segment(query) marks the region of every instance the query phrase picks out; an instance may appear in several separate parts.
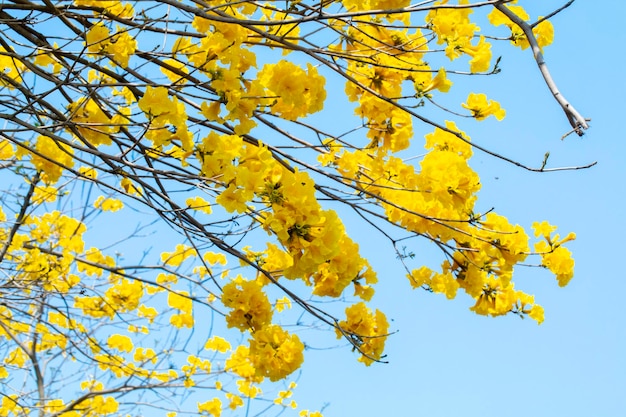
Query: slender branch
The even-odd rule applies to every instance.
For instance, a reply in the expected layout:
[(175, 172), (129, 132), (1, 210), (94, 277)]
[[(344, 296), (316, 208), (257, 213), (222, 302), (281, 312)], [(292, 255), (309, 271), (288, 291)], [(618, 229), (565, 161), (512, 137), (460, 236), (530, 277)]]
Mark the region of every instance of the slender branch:
[(28, 191), (24, 197), (20, 210), (14, 223), (7, 237), (2, 249), (0, 253), (0, 262), (3, 261), (12, 242), (15, 235), (25, 220), (27, 211), (32, 202), (32, 198), (35, 190), (39, 181), (39, 173), (37, 173), (30, 182)]
[(523, 31), (531, 47), (535, 60), (544, 79), (550, 91), (565, 113), (574, 131), (580, 136), (584, 136), (584, 131), (589, 128), (587, 121), (569, 102), (561, 93), (557, 87), (550, 73), (542, 53), (541, 49), (533, 32), (532, 26), (523, 20), (502, 3), (498, 3), (493, 6), (505, 15)]
[(575, 0), (570, 0), (564, 5), (560, 7), (554, 11), (543, 17), (537, 20), (537, 21), (530, 25), (532, 29), (544, 21), (549, 19), (556, 15), (573, 4)]

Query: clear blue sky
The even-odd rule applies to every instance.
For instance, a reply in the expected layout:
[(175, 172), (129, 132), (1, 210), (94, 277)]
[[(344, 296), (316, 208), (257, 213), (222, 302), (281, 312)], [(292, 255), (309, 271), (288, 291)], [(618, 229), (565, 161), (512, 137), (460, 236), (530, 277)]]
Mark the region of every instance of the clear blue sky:
[[(529, 51), (508, 50), (502, 61), (503, 72), (480, 89), (501, 102), (508, 115), (502, 123), (463, 124), (474, 141), (533, 166), (539, 166), (545, 151), (551, 152), (551, 166), (582, 165), (596, 160), (599, 164), (590, 170), (537, 174), (522, 170), (477, 153), (471, 162), (483, 180), (479, 206), (493, 206), (512, 221), (529, 227), (533, 220), (547, 220), (559, 226), (560, 232), (576, 231), (578, 239), (570, 245), (576, 260), (576, 275), (567, 288), (560, 288), (549, 274), (537, 269), (520, 270), (517, 275), (518, 287), (529, 289), (546, 309), (546, 321), (540, 326), (513, 316), (495, 319), (476, 316), (468, 310), (470, 301), (461, 297), (451, 302), (441, 296), (409, 290), (403, 271), (395, 260), (381, 255), (381, 239), (363, 233), (357, 225), (348, 225), (381, 277), (374, 303), (387, 312), (397, 333), (388, 340), (388, 364), (364, 367), (347, 348), (330, 351), (309, 351), (296, 394), (300, 404), (313, 408), (325, 405), (324, 417), (364, 416), (457, 416), (470, 417), (626, 416), (626, 329), (623, 299), (626, 289), (622, 263), (626, 193), (626, 176), (623, 101), (626, 96), (623, 50), (626, 40), (623, 28), (626, 3), (617, 0), (601, 2), (579, 0), (553, 20), (556, 33), (555, 43), (545, 50), (545, 57), (560, 89), (584, 116), (592, 118), (590, 131), (581, 139), (574, 135), (561, 142), (560, 137), (570, 127), (543, 83)], [(564, 1), (541, 2), (544, 12), (562, 5)]]

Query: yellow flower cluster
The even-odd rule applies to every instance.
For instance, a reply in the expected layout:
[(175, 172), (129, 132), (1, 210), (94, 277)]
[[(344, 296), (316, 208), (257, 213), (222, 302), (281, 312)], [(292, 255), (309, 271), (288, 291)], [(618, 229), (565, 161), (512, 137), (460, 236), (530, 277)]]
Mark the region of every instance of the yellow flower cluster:
[[(259, 105), (265, 95), (264, 89), (257, 79), (250, 81), (243, 79), (242, 75), (250, 68), (256, 65), (256, 55), (244, 44), (251, 33), (242, 25), (235, 25), (213, 21), (196, 16), (193, 21), (193, 27), (203, 36), (198, 43), (193, 43), (190, 38), (184, 37), (178, 38), (172, 49), (173, 54), (179, 54), (185, 57), (191, 65), (211, 79), (211, 85), (219, 97), (210, 104), (205, 101), (201, 105), (202, 113), (208, 120), (222, 122), (226, 120), (238, 123), (234, 129), (237, 134), (246, 134), (257, 124), (252, 119), (253, 112)], [(241, 8), (243, 13), (254, 13), (257, 6), (251, 3), (246, 2), (227, 8), (238, 17), (245, 17), (237, 13), (237, 8)], [(219, 115), (225, 113), (224, 118)]]
[(272, 112), (288, 120), (293, 120), (317, 112), (322, 109), (326, 97), (325, 80), (311, 64), (307, 64), (307, 71), (288, 61), (282, 60), (276, 64), (267, 64), (262, 68), (257, 77), (261, 84), (265, 87), (272, 102), (269, 106)]
[(102, 22), (98, 22), (90, 28), (85, 37), (88, 52), (93, 56), (97, 56), (103, 54), (109, 56), (114, 64), (123, 67), (127, 67), (129, 62), (130, 57), (134, 54), (137, 48), (137, 41), (126, 31), (119, 27), (115, 33), (111, 34), (110, 30)]
[(369, 366), (373, 362), (381, 359), (388, 334), (388, 323), (384, 314), (378, 310), (374, 313), (362, 302), (360, 302), (345, 309), (347, 319), (339, 323), (341, 330), (336, 329), (337, 338), (345, 337), (349, 338), (354, 346), (362, 354), (358, 360)]
[(91, 144), (96, 146), (101, 145), (110, 145), (112, 142), (111, 135), (119, 130), (119, 127), (114, 126), (115, 122), (105, 114), (101, 107), (92, 99), (88, 98), (82, 98), (68, 105), (68, 109), (72, 115), (72, 122), (76, 124), (76, 128), (83, 138)]
[(116, 314), (136, 310), (140, 304), (141, 297), (143, 296), (143, 285), (141, 282), (124, 278), (114, 278), (112, 285), (106, 290), (104, 296), (78, 296), (74, 298), (75, 302), (75, 307), (82, 309), (83, 313), (89, 316), (97, 318), (106, 317), (112, 320)]
[(0, 65), (3, 70), (3, 75), (13, 81), (11, 82), (0, 77), (0, 87), (6, 87), (13, 90), (16, 86), (12, 83), (20, 84), (23, 80), (22, 75), (26, 70), (26, 66), (19, 60), (13, 58), (8, 50), (1, 46), (0, 47)]
[(347, 38), (346, 45), (332, 45), (331, 50), (344, 54), (358, 56), (359, 60), (349, 60), (347, 72), (356, 82), (346, 82), (346, 94), (351, 101), (359, 101), (354, 113), (366, 119), (368, 130), (367, 136), (370, 140), (371, 146), (378, 146), (395, 151), (406, 149), (413, 134), (411, 117), (408, 113), (400, 109), (391, 102), (381, 99), (377, 94), (394, 100), (402, 96), (402, 81), (407, 80), (414, 81), (416, 90), (420, 95), (435, 89), (446, 92), (445, 72), (434, 82), (429, 68), (422, 60), (425, 47), (424, 37), (419, 30), (409, 34), (406, 29), (395, 29), (374, 24), (358, 24), (347, 30)]
[(267, 377), (272, 381), (277, 381), (282, 379), (289, 375), (299, 368), (304, 360), (303, 354), (304, 346), (297, 335), (292, 335), (277, 325), (268, 325), (253, 333), (250, 342), (249, 353), (252, 364), (255, 368), (257, 376)]
[(214, 417), (220, 417), (222, 408), (222, 404), (220, 398), (214, 398), (210, 400), (203, 403), (198, 403), (197, 406), (198, 412), (202, 415), (210, 415)]
[(4, 161), (8, 160), (14, 156), (15, 154), (15, 149), (12, 143), (5, 139), (0, 139), (0, 160), (4, 160)]
[[(72, 272), (72, 268), (75, 257), (83, 251), (84, 245), (82, 237), (86, 229), (84, 224), (57, 211), (38, 216), (33, 216), (26, 219), (23, 224), (28, 228), (28, 233), (19, 233), (15, 235), (9, 245), (7, 254), (5, 259), (15, 263), (15, 269), (13, 273), (13, 280), (26, 288), (33, 286), (41, 287), (46, 291), (54, 291), (64, 294), (80, 283), (80, 278)], [(0, 238), (8, 236), (4, 229), (0, 229)], [(45, 244), (46, 249), (39, 248)]]
[[(89, 417), (106, 416), (118, 412), (119, 404), (115, 398), (111, 396), (97, 395), (90, 396), (71, 411), (62, 412), (68, 405), (61, 399), (53, 399), (46, 401), (43, 410), (48, 413), (62, 417)], [(92, 387), (93, 391), (99, 391), (103, 389), (103, 384), (98, 382)]]
[[(347, 10), (351, 11), (360, 10), (392, 10), (406, 7), (410, 4), (410, 0), (341, 0), (341, 2)], [(401, 20), (408, 24), (409, 17), (407, 13), (400, 14), (388, 15), (387, 17), (390, 21)]]
[[(529, 46), (529, 42), (524, 32), (505, 15), (500, 11), (494, 8), (488, 15), (490, 23), (494, 26), (498, 26), (503, 25), (509, 28), (511, 32), (510, 39), (512, 44), (526, 50)], [(550, 45), (553, 41), (554, 37), (554, 29), (552, 23), (547, 20), (545, 20), (533, 27), (532, 31), (540, 48)], [(518, 1), (514, 1), (504, 6), (524, 21), (528, 21), (530, 17), (523, 7), (518, 5), (512, 5)]]
[(472, 112), (472, 116), (477, 120), (483, 120), (489, 116), (493, 115), (498, 120), (502, 120), (506, 114), (505, 110), (501, 108), (499, 103), (492, 100), (488, 100), (485, 94), (480, 94), (470, 93), (466, 102), (461, 105)]
[[(463, 53), (471, 57), (469, 62), (471, 72), (483, 72), (489, 69), (491, 57), (491, 46), (481, 35), (477, 44), (473, 45), (471, 42), (476, 37), (475, 34), (480, 28), (468, 18), (474, 12), (469, 8), (438, 8), (430, 11), (427, 16), (426, 20), (429, 26), (437, 36), (437, 43), (446, 45), (445, 50), (446, 56), (451, 60), (458, 59)], [(436, 4), (447, 4), (448, 0), (437, 1)], [(460, 0), (458, 4), (468, 4), (469, 0)]]
[[(74, 4), (81, 6), (94, 7), (105, 10), (110, 13), (116, 16), (123, 18), (129, 19), (134, 16), (134, 10), (131, 4), (122, 2), (118, 0), (73, 0)], [(98, 14), (98, 12), (94, 10), (94, 14)]]
[[(229, 211), (246, 212), (251, 201), (256, 195), (270, 211), (259, 214), (259, 220), (267, 232), (276, 236), (285, 250), (269, 243), (265, 253), (253, 255), (264, 259), (264, 268), (291, 279), (301, 279), (314, 285), (314, 294), (326, 296), (339, 297), (347, 286), (354, 282), (360, 296), (369, 299), (374, 291), (370, 285), (376, 282), (375, 274), (371, 271), (366, 260), (356, 255), (359, 247), (349, 239), (340, 220), (334, 211), (322, 209), (315, 195), (314, 183), (308, 174), (298, 171), (290, 172), (274, 160), (266, 147), (244, 143), (241, 137), (232, 135), (221, 135), (211, 132), (198, 147), (198, 158), (202, 160), (203, 174), (208, 178), (218, 178), (221, 184), (228, 184), (215, 201)], [(238, 318), (236, 328), (246, 323)], [(361, 278), (365, 278), (365, 283), (357, 282)]]
[(103, 196), (99, 196), (94, 203), (94, 207), (99, 209), (103, 211), (107, 211), (114, 212), (121, 210), (123, 208), (123, 204), (121, 200), (114, 198), (106, 198)]
[[(514, 266), (525, 259), (530, 252), (528, 236), (520, 226), (510, 224), (505, 218), (494, 213), (480, 216), (473, 215), (476, 195), (480, 188), (479, 176), (467, 165), (472, 152), (468, 136), (459, 130), (453, 122), (446, 122), (446, 130), (437, 128), (426, 136), (426, 147), (429, 151), (421, 160), (418, 171), (400, 159), (376, 149), (350, 151), (333, 144), (331, 151), (319, 159), (327, 165), (332, 165), (345, 179), (353, 181), (356, 186), (379, 198), (389, 220), (408, 230), (423, 234), (442, 242), (454, 242), (457, 248), (453, 262), (445, 261), (439, 274), (425, 267), (414, 270), (407, 277), (414, 288), (421, 287), (444, 294), (449, 298), (454, 298), (460, 289), (476, 300), (473, 310), (479, 314), (498, 315), (513, 313), (528, 315), (539, 322), (543, 320), (542, 310), (529, 295), (515, 289), (511, 282)], [(543, 254), (543, 264), (558, 276), (560, 282), (566, 283), (572, 274), (570, 252), (544, 242), (535, 248)], [(498, 115), (501, 110), (498, 104), (479, 97), (483, 117), (488, 113)]]
[(42, 180), (49, 184), (56, 183), (62, 175), (64, 169), (72, 168), (74, 164), (73, 151), (71, 147), (63, 143), (54, 140), (46, 136), (39, 136), (35, 144), (33, 152), (29, 152), (31, 158), (31, 162), (42, 174)]
[[(188, 117), (183, 103), (179, 101), (177, 97), (170, 98), (167, 88), (163, 87), (154, 87), (148, 86), (143, 96), (137, 103), (138, 107), (145, 113), (150, 123), (148, 132), (144, 136), (151, 141), (154, 149), (159, 150), (175, 141), (180, 144), (175, 145), (184, 152), (180, 155), (185, 157), (191, 154), (193, 147), (193, 141), (192, 134), (188, 131), (187, 122)], [(171, 125), (174, 127), (174, 133), (167, 127)]]
[(260, 284), (256, 281), (252, 281), (244, 280), (240, 275), (223, 287), (222, 296), (222, 303), (231, 310), (226, 319), (228, 327), (236, 327), (242, 331), (247, 330), (258, 331), (271, 322), (272, 316), (272, 307)]
[(576, 238), (575, 233), (570, 233), (562, 240), (558, 234), (551, 236), (552, 232), (556, 231), (556, 227), (550, 225), (545, 221), (540, 223), (536, 221), (533, 225), (536, 237), (542, 236), (544, 240), (540, 241), (535, 244), (535, 251), (542, 255), (542, 265), (554, 273), (557, 279), (559, 286), (563, 286), (567, 285), (574, 275), (574, 262), (571, 251), (564, 247), (563, 244)]
[(175, 327), (179, 328), (183, 327), (192, 328), (194, 323), (193, 312), (193, 303), (186, 291), (182, 291), (174, 292), (172, 291), (168, 293), (168, 306), (181, 312), (170, 317), (170, 323)]

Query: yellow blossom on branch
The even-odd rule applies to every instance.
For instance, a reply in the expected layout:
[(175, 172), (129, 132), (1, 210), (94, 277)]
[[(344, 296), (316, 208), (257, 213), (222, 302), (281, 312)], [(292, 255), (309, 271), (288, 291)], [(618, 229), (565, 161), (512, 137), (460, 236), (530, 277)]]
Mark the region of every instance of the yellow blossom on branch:
[(483, 120), (492, 115), (498, 120), (502, 120), (506, 114), (505, 110), (501, 108), (499, 103), (492, 100), (488, 100), (485, 94), (479, 93), (481, 94), (470, 93), (467, 99), (467, 102), (462, 104), (463, 107), (471, 111), (473, 117), (479, 120)]

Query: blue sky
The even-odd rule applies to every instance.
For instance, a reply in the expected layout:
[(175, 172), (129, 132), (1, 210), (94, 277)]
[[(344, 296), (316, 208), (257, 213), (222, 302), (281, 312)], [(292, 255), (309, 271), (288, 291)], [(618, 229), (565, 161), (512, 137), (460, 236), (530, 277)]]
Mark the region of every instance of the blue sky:
[[(475, 142), (532, 166), (540, 166), (544, 153), (549, 150), (551, 166), (575, 166), (597, 161), (597, 166), (587, 170), (534, 174), (477, 152), (471, 162), (483, 182), (479, 205), (493, 206), (512, 221), (527, 227), (535, 220), (549, 220), (564, 234), (575, 230), (578, 239), (570, 245), (576, 259), (576, 275), (567, 287), (561, 289), (546, 271), (530, 268), (517, 271), (517, 287), (529, 290), (546, 309), (546, 321), (540, 326), (513, 316), (495, 319), (476, 316), (468, 310), (471, 301), (460, 296), (454, 301), (421, 291), (411, 291), (400, 266), (391, 256), (381, 257), (381, 239), (348, 222), (348, 227), (379, 274), (380, 282), (374, 304), (386, 312), (398, 333), (389, 338), (387, 352), (390, 363), (364, 367), (348, 349), (309, 351), (296, 394), (301, 406), (324, 407), (324, 417), (399, 415), (484, 417), (551, 416), (626, 416), (626, 329), (622, 299), (626, 289), (622, 268), (626, 169), (622, 102), (626, 94), (622, 47), (626, 42), (622, 20), (626, 10), (626, 3), (618, 1), (595, 2), (579, 0), (553, 20), (556, 35), (554, 44), (546, 49), (545, 57), (560, 90), (585, 117), (592, 118), (591, 128), (582, 139), (572, 135), (561, 142), (560, 137), (570, 129), (566, 119), (542, 81), (530, 52), (508, 48), (502, 62), (502, 73), (481, 82), (481, 90), (500, 102), (508, 112), (504, 122), (463, 123), (463, 127)], [(566, 2), (548, 1), (541, 6), (544, 13)], [(427, 259), (429, 251), (415, 253)]]

